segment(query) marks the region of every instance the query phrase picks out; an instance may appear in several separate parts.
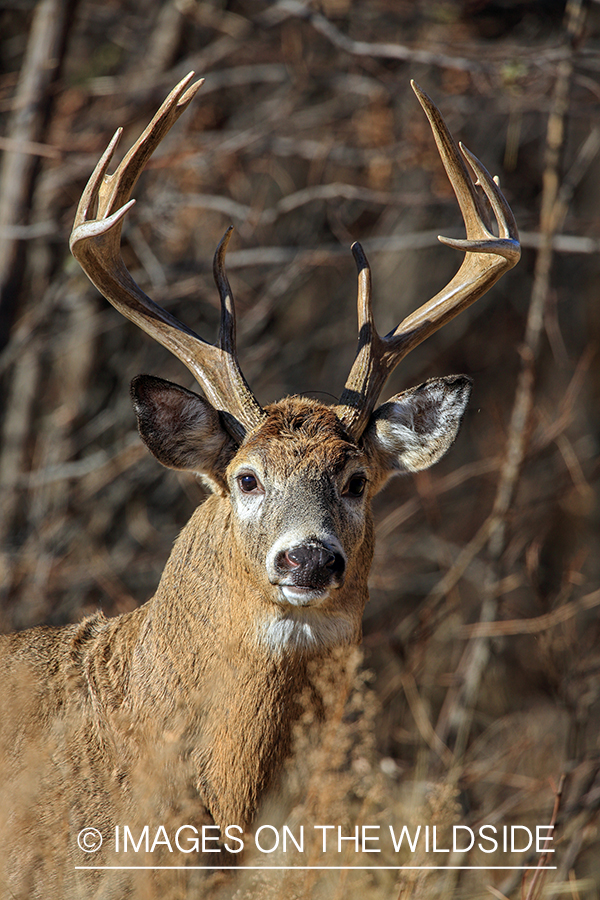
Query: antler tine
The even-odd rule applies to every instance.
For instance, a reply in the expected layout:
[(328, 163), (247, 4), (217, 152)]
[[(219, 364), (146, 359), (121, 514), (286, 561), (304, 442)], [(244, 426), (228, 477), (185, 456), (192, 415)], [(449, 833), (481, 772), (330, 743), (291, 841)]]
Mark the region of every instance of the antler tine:
[(355, 242), (351, 247), (352, 252), (356, 263), (358, 275), (358, 295), (357, 299), (358, 313), (358, 320), (359, 336), (363, 328), (368, 329), (374, 329), (374, 322), (372, 308), (371, 275), (370, 267), (362, 246), (359, 242)]
[(235, 306), (232, 292), (225, 268), (225, 259), (229, 241), (234, 230), (233, 226), (229, 226), (216, 249), (213, 261), (213, 275), (219, 293), (221, 304), (221, 317), (219, 335), (219, 345), (221, 349), (229, 353), (235, 353), (236, 339), (236, 323)]
[(227, 381), (234, 387), (236, 396), (240, 401), (245, 411), (257, 409), (254, 424), (258, 424), (264, 416), (264, 412), (257, 402), (249, 387), (237, 362), (236, 341), (236, 320), (234, 298), (225, 269), (225, 258), (230, 238), (234, 230), (233, 226), (229, 226), (218, 246), (214, 256), (213, 265), (213, 275), (219, 293), (221, 304), (221, 317), (218, 344), (221, 353), (223, 366), (227, 369)]
[(377, 332), (375, 326), (372, 307), (371, 270), (362, 246), (356, 241), (351, 248), (357, 268), (358, 278), (357, 306), (358, 312), (358, 347), (351, 374), (352, 380), (348, 379), (341, 402), (341, 410), (338, 408), (338, 414), (348, 425), (350, 421), (347, 410), (361, 410), (361, 396), (360, 385), (370, 384), (376, 376), (376, 363), (381, 354), (383, 347), (382, 341)]
[[(189, 86), (194, 73), (190, 73), (171, 92), (143, 133), (111, 176), (106, 173), (122, 131), (117, 131), (95, 169), (83, 193), (76, 215), (70, 242), (71, 251), (93, 283), (116, 309), (168, 349), (188, 367), (202, 387), (208, 399), (222, 414), (228, 430), (236, 440), (240, 440), (263, 419), (264, 413), (245, 381), (238, 364), (235, 347), (235, 324), (231, 294), (226, 279), (228, 299), (224, 299), (219, 282), (223, 310), (222, 319), (229, 318), (232, 323), (222, 328), (219, 346), (210, 344), (153, 301), (140, 289), (127, 270), (121, 257), (120, 242), (123, 218), (135, 201), (129, 198), (140, 174), (155, 149), (191, 101), (204, 79)], [(220, 247), (224, 256), (229, 233)]]
[[(365, 319), (363, 293), (359, 288), (359, 338), (357, 354), (345, 386), (338, 408), (338, 414), (351, 434), (358, 439), (364, 430), (380, 393), (390, 373), (411, 350), (478, 299), (507, 271), (521, 258), (517, 227), (512, 212), (498, 186), (481, 163), (463, 146), (457, 147), (435, 104), (415, 83), (410, 82), (429, 120), (439, 153), (458, 201), (466, 227), (467, 240), (460, 240), (438, 237), (443, 243), (466, 252), (462, 265), (446, 287), (405, 319), (389, 334), (382, 338), (377, 334), (370, 313)], [(498, 222), (499, 238), (492, 234), (486, 224), (487, 214), (482, 206), (484, 193)], [(361, 249), (359, 258), (355, 252), (360, 280), (368, 266)], [(467, 161), (476, 178), (474, 183), (467, 167)]]

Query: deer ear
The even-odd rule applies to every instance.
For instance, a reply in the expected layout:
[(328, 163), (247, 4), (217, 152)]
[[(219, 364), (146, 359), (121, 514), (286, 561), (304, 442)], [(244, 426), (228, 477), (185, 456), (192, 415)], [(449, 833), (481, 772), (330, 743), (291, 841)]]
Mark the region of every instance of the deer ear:
[(237, 449), (235, 443), (222, 425), (218, 412), (202, 397), (178, 385), (153, 376), (141, 375), (133, 379), (131, 386), (131, 394), (138, 421), (139, 433), (146, 446), (159, 462), (170, 468), (195, 472), (223, 485), (225, 469)]
[(388, 476), (401, 471), (416, 472), (431, 466), (443, 456), (455, 440), (471, 393), (471, 380), (466, 376), (451, 376), (432, 380), (395, 396), (375, 410), (366, 429), (364, 437), (381, 460), (383, 471)]

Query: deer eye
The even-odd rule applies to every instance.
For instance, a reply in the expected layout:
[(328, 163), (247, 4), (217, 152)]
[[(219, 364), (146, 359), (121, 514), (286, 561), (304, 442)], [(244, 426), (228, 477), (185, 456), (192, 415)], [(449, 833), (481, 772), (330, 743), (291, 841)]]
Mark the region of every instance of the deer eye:
[(367, 480), (365, 476), (357, 474), (350, 478), (344, 490), (344, 495), (354, 498), (357, 498), (363, 495)]
[(242, 492), (247, 494), (251, 493), (258, 492), (260, 487), (258, 480), (255, 475), (249, 473), (245, 473), (238, 476), (238, 483)]

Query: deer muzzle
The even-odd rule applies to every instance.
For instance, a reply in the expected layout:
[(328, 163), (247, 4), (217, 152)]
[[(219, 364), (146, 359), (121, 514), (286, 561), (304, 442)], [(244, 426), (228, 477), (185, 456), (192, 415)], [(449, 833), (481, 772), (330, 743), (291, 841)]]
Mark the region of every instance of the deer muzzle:
[(343, 584), (346, 565), (346, 557), (336, 539), (324, 540), (311, 539), (291, 546), (276, 548), (268, 565), (271, 583), (278, 586), (283, 600), (298, 606), (316, 605), (325, 599), (330, 589), (337, 589)]

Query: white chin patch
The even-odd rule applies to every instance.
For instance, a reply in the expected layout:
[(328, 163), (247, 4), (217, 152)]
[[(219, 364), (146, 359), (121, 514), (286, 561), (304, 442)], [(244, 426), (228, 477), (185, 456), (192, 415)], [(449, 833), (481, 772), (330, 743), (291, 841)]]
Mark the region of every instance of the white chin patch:
[(313, 608), (317, 608), (322, 605), (329, 595), (329, 590), (325, 590), (321, 591), (284, 585), (279, 585), (279, 591), (283, 602), (294, 606), (303, 607), (309, 606)]
[(313, 607), (299, 607), (290, 610), (263, 623), (259, 633), (261, 642), (273, 651), (294, 651), (310, 653), (352, 643), (354, 636), (354, 626), (338, 614), (329, 615)]

